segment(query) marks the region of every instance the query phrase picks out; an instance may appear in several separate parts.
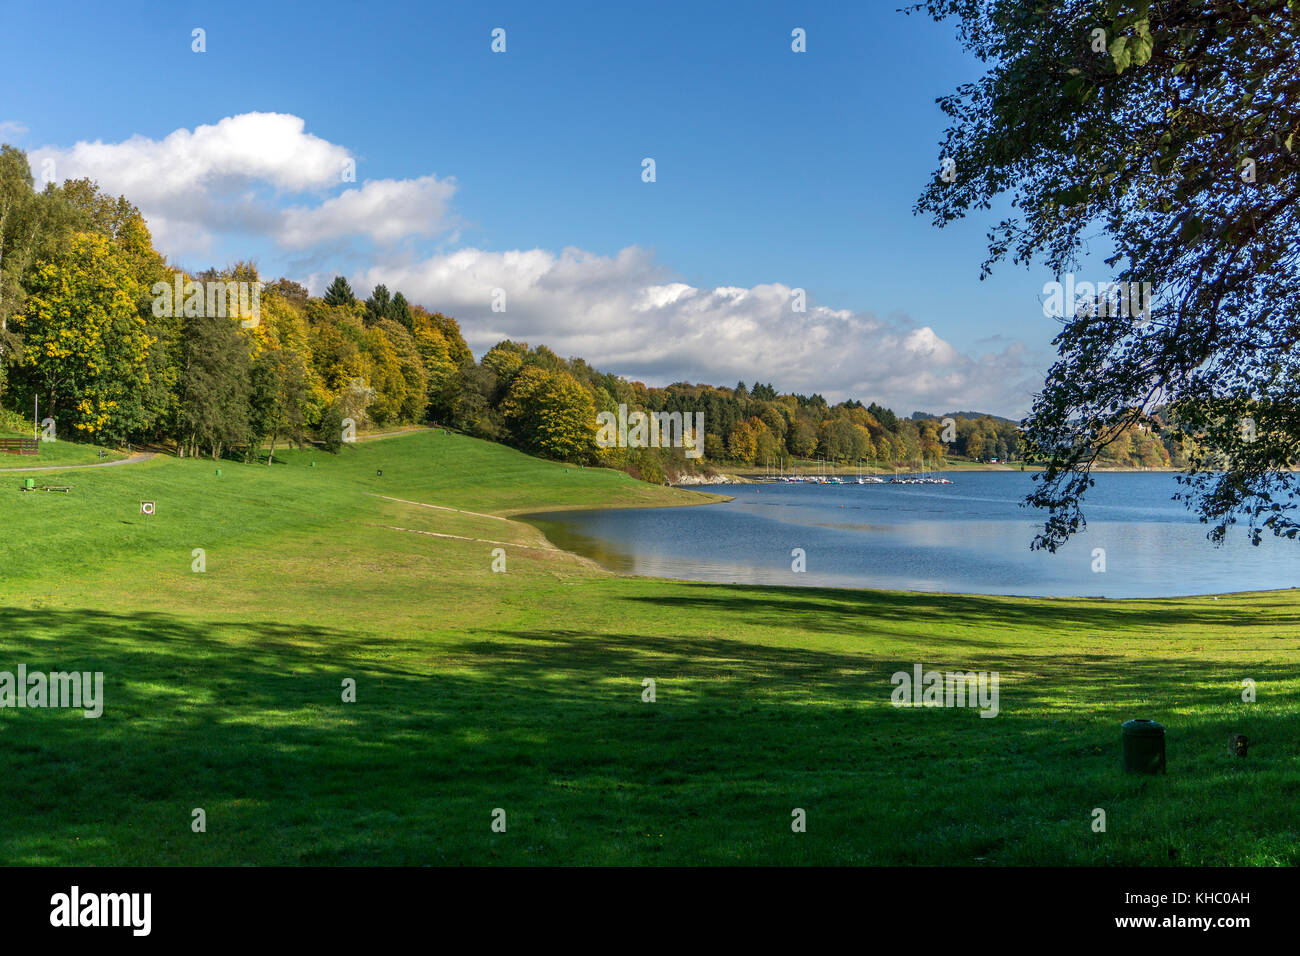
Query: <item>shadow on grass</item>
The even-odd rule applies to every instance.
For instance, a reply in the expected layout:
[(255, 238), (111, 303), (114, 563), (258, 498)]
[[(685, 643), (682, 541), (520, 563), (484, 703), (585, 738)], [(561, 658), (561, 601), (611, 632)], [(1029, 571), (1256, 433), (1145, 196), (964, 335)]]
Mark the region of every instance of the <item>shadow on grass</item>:
[(1267, 592), (1233, 597), (1234, 603), (1217, 607), (1202, 599), (1190, 600), (1132, 601), (1072, 598), (1023, 600), (1015, 597), (801, 587), (729, 586), (692, 582), (675, 582), (671, 599), (649, 596), (627, 598), (635, 602), (661, 604), (666, 600), (681, 609), (725, 613), (755, 625), (825, 633), (866, 633), (872, 623), (913, 625), (917, 622), (970, 625), (994, 631), (1001, 629), (1050, 631), (1054, 634), (1094, 634), (1101, 630), (1169, 628), (1190, 625), (1224, 628), (1261, 628), (1257, 610), (1238, 602), (1256, 600), (1263, 604), (1286, 602), (1286, 611), (1270, 606), (1267, 625), (1271, 628), (1300, 626), (1300, 605), (1291, 591)]
[[(893, 709), (888, 676), (902, 664), (861, 653), (775, 647), (684, 633), (650, 636), (556, 628), (489, 630), (451, 645), (254, 620), (196, 621), (167, 614), (0, 608), (0, 669), (104, 671), (106, 708), (98, 720), (53, 710), (0, 710), (0, 749), (7, 774), (0, 795), (0, 862), (69, 864), (778, 863), (1296, 863), (1300, 856), (1292, 806), (1300, 786), (1295, 757), (1296, 705), (1233, 706), (1232, 678), (1221, 663), (1091, 656), (1085, 661), (997, 651), (967, 667), (1004, 670), (1000, 718), (985, 721), (967, 709)], [(1128, 779), (1118, 772), (1118, 722), (1140, 703), (1170, 726), (1171, 775)], [(1227, 755), (1227, 731), (1244, 731), (1260, 744), (1246, 762)], [(1251, 668), (1261, 687), (1297, 681), (1294, 667)], [(1097, 805), (1112, 812), (1112, 836), (1102, 839), (1087, 826)], [(816, 825), (792, 840), (790, 808), (805, 807)], [(835, 594), (833, 613), (853, 615), (872, 603)], [(494, 808), (510, 813), (507, 835), (489, 830)], [(741, 615), (768, 613), (747, 596), (730, 607)], [(207, 833), (191, 832), (191, 810), (207, 811)], [(342, 679), (357, 680), (356, 703), (341, 702)], [(645, 676), (658, 680), (656, 703), (641, 701)], [(902, 615), (906, 603), (884, 595), (880, 605)], [(989, 609), (966, 601), (967, 613)]]

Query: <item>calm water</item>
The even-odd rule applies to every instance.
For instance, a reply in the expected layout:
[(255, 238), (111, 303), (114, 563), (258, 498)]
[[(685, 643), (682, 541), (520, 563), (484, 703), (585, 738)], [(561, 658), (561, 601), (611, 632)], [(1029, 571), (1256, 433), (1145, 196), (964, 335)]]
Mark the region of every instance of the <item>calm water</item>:
[[(581, 553), (616, 571), (633, 574), (740, 583), (880, 588), (996, 594), (1128, 597), (1154, 597), (1282, 588), (1300, 585), (1300, 543), (1270, 539), (1252, 548), (1241, 533), (1231, 533), (1228, 544), (1216, 549), (1205, 537), (1207, 528), (1170, 496), (1179, 489), (1172, 475), (1148, 473), (1100, 474), (1084, 505), (1088, 528), (1053, 555), (1028, 549), (1037, 527), (1033, 512), (1017, 504), (1031, 486), (1030, 472), (950, 473), (953, 485), (746, 485), (709, 489), (736, 496), (734, 502), (682, 508), (598, 510), (530, 516), (557, 546)], [(806, 573), (791, 572), (793, 548), (806, 551)], [(1093, 572), (1094, 548), (1105, 548), (1106, 572)]]

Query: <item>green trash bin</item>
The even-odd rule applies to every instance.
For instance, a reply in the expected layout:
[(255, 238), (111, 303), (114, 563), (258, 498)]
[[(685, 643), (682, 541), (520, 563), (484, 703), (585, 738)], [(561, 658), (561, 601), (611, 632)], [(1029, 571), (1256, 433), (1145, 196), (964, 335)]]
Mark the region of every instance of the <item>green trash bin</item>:
[(1124, 771), (1130, 773), (1153, 774), (1166, 772), (1165, 728), (1160, 723), (1147, 719), (1133, 719), (1122, 724), (1122, 749)]
[(28, 490), (34, 490), (35, 486), (35, 479), (28, 478), (24, 480), (24, 488)]

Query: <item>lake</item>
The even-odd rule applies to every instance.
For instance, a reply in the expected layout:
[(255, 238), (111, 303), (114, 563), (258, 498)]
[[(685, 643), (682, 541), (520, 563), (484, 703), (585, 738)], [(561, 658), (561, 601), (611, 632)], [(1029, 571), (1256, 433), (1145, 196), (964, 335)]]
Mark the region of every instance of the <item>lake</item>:
[[(1029, 544), (1039, 525), (1033, 511), (1018, 504), (1031, 487), (1030, 472), (952, 472), (952, 485), (855, 485), (751, 484), (709, 488), (736, 497), (728, 503), (676, 508), (589, 510), (525, 516), (558, 546), (584, 555), (612, 570), (630, 574), (752, 584), (852, 587), (1043, 596), (1163, 597), (1300, 586), (1300, 543), (1270, 538), (1252, 548), (1241, 531), (1230, 532), (1228, 544), (1217, 548), (1204, 537), (1208, 528), (1171, 497), (1179, 488), (1173, 475), (1162, 473), (1099, 473), (1082, 509), (1089, 525), (1055, 554), (1030, 551)], [(792, 571), (792, 549), (805, 551), (806, 572)], [(1097, 548), (1104, 549), (1105, 571), (1094, 571)]]

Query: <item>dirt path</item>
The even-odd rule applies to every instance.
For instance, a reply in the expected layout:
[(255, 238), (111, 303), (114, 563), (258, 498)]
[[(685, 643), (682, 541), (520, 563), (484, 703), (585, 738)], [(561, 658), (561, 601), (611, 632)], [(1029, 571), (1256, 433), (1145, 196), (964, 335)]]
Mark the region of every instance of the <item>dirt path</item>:
[(427, 508), (446, 511), (483, 518), (513, 523), (512, 519), (499, 516), (468, 511), (446, 506), (441, 506), (422, 502), (412, 501), (375, 493), (368, 493), (373, 496), (395, 502)]

